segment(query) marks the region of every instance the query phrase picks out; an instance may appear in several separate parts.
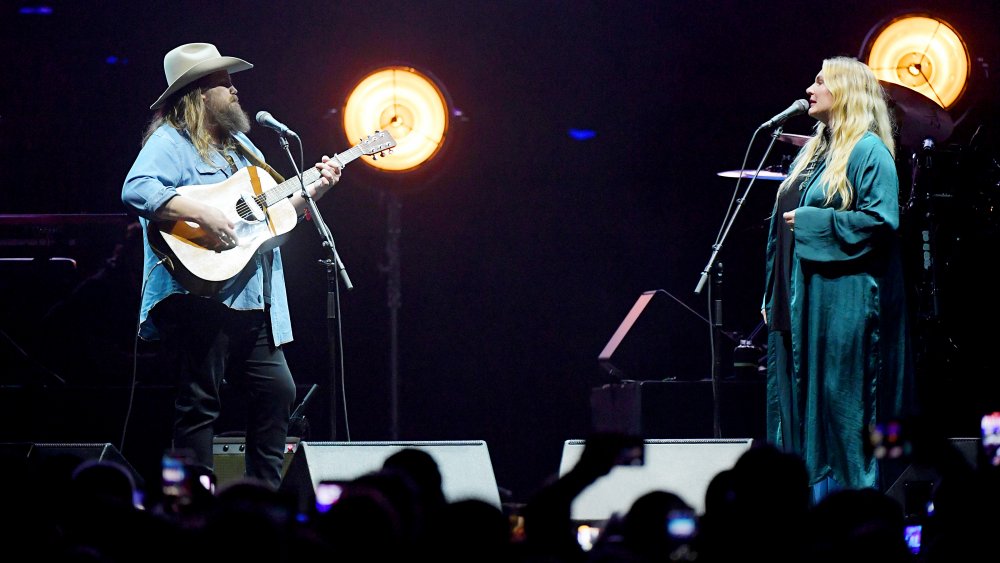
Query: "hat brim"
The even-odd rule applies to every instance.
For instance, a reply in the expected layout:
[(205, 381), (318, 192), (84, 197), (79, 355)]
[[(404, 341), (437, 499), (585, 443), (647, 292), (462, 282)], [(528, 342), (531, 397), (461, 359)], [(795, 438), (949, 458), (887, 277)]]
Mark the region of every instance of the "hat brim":
[(253, 68), (253, 64), (241, 59), (227, 56), (223, 56), (200, 62), (193, 66), (175, 80), (150, 107), (151, 110), (158, 108), (171, 96), (186, 86), (203, 77), (219, 71), (227, 70), (230, 74)]

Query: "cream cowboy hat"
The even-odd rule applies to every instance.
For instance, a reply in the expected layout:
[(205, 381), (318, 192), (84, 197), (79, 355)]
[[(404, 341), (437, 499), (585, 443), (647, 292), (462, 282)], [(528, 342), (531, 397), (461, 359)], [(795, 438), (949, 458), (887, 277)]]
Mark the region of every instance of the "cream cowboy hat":
[(164, 70), (168, 86), (165, 92), (150, 106), (151, 110), (161, 106), (169, 97), (196, 80), (218, 71), (223, 70), (233, 73), (249, 69), (253, 67), (251, 63), (235, 57), (221, 56), (218, 50), (214, 45), (206, 43), (190, 43), (178, 47), (167, 53), (164, 57)]

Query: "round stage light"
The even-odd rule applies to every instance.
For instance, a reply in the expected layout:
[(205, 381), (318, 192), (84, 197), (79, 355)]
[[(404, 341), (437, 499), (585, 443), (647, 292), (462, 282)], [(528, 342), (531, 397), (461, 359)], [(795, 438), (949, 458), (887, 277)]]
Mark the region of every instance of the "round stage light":
[(866, 61), (880, 80), (897, 84), (913, 90), (929, 98), (946, 110), (953, 106), (965, 91), (970, 73), (970, 57), (964, 40), (952, 26), (943, 20), (931, 16), (919, 14), (910, 14), (895, 17), (873, 28), (866, 39), (861, 59)]
[(348, 139), (354, 143), (377, 131), (387, 131), (396, 142), (396, 147), (384, 158), (362, 160), (369, 165), (386, 172), (407, 172), (419, 167), (436, 156), (444, 144), (449, 124), (449, 104), (443, 90), (427, 75), (407, 66), (392, 66), (376, 70), (363, 77), (348, 97), (344, 109), (344, 129)]

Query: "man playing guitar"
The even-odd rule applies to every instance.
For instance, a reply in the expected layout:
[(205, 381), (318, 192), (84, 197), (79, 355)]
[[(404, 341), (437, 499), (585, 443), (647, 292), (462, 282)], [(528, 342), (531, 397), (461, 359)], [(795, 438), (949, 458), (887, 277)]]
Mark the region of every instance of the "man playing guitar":
[[(215, 45), (194, 42), (173, 49), (163, 57), (168, 88), (150, 108), (156, 111), (142, 141), (142, 147), (123, 185), (122, 201), (144, 226), (144, 277), (139, 334), (145, 339), (160, 339), (178, 377), (173, 428), (173, 448), (192, 451), (195, 463), (212, 470), (214, 425), (221, 412), (220, 389), (223, 380), (245, 389), (248, 400), (246, 475), (276, 489), (280, 483), (290, 413), (295, 397), (295, 385), (281, 347), (293, 339), (279, 247), (255, 249), (234, 276), (195, 294), (176, 273), (184, 270), (179, 261), (153, 246), (159, 234), (154, 225), (169, 223), (198, 235), (185, 238), (183, 245), (205, 250), (222, 260), (242, 247), (236, 221), (222, 210), (184, 191), (182, 187), (204, 187), (226, 181), (237, 174), (255, 176), (264, 157), (246, 135), (251, 123), (240, 105), (230, 75), (253, 67), (242, 59), (221, 56)], [(311, 198), (320, 199), (340, 178), (341, 162), (324, 156), (309, 176), (313, 179), (306, 187)], [(280, 202), (300, 217), (307, 205), (299, 190)], [(256, 209), (260, 223), (269, 224), (269, 211)]]

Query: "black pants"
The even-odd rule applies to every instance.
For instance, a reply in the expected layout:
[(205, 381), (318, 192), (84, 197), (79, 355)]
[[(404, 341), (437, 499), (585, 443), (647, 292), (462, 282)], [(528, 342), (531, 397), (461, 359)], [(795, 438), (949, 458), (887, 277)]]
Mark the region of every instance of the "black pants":
[(267, 312), (234, 310), (212, 300), (188, 295), (172, 295), (153, 309), (153, 320), (160, 332), (166, 357), (175, 366), (177, 387), (173, 432), (173, 448), (191, 450), (197, 463), (207, 468), (213, 468), (214, 425), (222, 410), (220, 390), (223, 380), (237, 388), (247, 398), (246, 443), (246, 475), (277, 489), (280, 484), (289, 419), (296, 392), (294, 382), (281, 348), (273, 346)]

